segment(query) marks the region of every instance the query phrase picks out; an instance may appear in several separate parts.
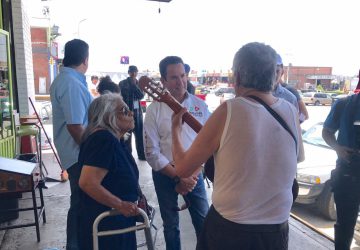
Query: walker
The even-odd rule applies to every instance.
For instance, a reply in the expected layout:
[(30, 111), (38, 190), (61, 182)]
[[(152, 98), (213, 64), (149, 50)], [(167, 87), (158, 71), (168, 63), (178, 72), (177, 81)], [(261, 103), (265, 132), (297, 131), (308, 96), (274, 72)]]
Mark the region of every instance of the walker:
[(98, 237), (101, 236), (106, 236), (126, 233), (139, 230), (144, 230), (147, 248), (150, 250), (154, 250), (154, 243), (151, 232), (152, 223), (150, 222), (148, 217), (146, 213), (141, 209), (139, 207), (139, 215), (143, 216), (144, 222), (144, 223), (139, 224), (132, 227), (130, 227), (122, 229), (103, 231), (98, 231), (98, 225), (102, 219), (106, 218), (104, 217), (119, 215), (120, 213), (116, 210), (112, 210), (101, 213), (95, 220), (93, 224), (93, 248), (94, 250), (98, 250), (99, 249), (98, 242)]

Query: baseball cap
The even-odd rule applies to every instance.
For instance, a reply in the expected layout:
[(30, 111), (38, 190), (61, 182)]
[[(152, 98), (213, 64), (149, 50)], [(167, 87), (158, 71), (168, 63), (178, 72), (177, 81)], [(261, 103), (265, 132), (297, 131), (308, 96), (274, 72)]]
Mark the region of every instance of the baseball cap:
[(129, 65), (128, 72), (138, 72), (138, 70), (136, 66), (132, 65), (130, 67)]
[(278, 53), (277, 56), (277, 60), (276, 58), (277, 62), (277, 65), (283, 65), (283, 62), (281, 57)]

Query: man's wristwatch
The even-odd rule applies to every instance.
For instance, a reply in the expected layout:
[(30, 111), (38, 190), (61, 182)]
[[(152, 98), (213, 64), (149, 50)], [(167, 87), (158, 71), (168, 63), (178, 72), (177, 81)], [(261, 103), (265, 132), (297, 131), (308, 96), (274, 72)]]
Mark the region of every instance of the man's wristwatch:
[(174, 180), (175, 184), (179, 184), (180, 182), (180, 177), (176, 176), (172, 179)]

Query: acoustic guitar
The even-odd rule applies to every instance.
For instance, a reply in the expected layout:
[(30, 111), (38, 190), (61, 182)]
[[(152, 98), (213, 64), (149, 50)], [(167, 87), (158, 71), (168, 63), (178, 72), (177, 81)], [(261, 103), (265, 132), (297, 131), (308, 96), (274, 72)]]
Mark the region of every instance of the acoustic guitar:
[[(146, 76), (142, 76), (139, 80), (139, 87), (156, 101), (166, 103), (177, 115), (183, 107), (170, 93), (162, 84), (161, 82), (157, 82), (154, 80)], [(201, 130), (202, 124), (194, 117), (188, 112), (183, 115), (183, 119), (197, 134)], [(212, 155), (207, 161), (204, 168), (205, 172), (205, 175), (212, 183), (214, 179), (214, 159)], [(185, 202), (186, 200), (184, 196)]]

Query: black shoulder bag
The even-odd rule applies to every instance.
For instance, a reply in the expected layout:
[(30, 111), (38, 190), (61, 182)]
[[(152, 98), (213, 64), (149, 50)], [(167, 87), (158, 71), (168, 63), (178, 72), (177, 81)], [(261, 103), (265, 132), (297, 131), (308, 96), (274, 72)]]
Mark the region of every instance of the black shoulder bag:
[[(268, 111), (280, 124), (291, 136), (294, 139), (295, 143), (296, 150), (297, 152), (297, 142), (296, 138), (290, 129), (287, 124), (277, 112), (276, 112), (260, 98), (256, 96), (250, 95), (248, 96), (246, 96), (255, 100), (264, 106)], [(299, 189), (298, 183), (295, 177), (294, 179), (292, 189), (293, 198), (293, 202), (295, 201), (298, 195)]]

